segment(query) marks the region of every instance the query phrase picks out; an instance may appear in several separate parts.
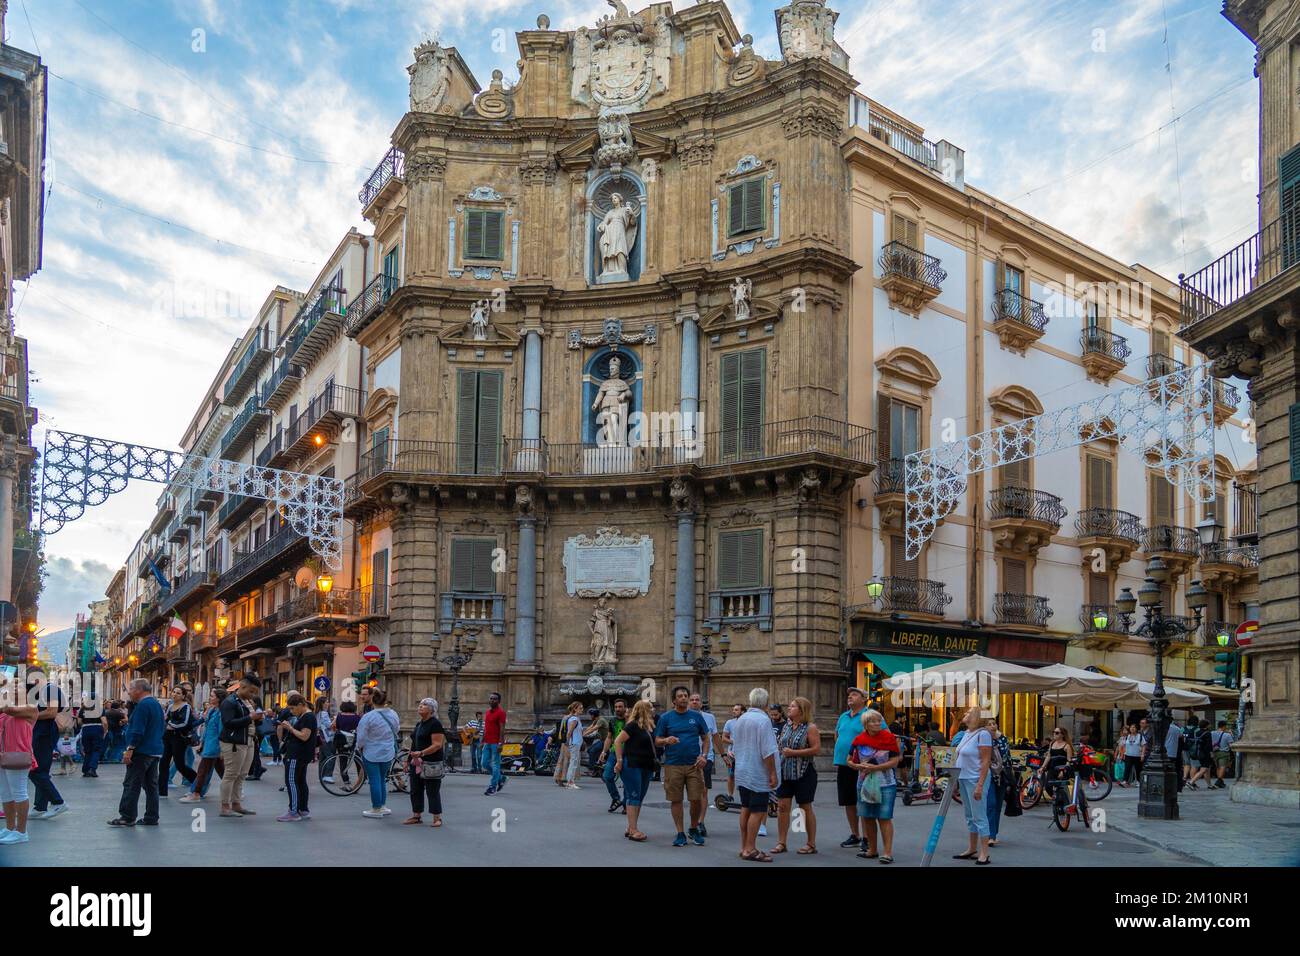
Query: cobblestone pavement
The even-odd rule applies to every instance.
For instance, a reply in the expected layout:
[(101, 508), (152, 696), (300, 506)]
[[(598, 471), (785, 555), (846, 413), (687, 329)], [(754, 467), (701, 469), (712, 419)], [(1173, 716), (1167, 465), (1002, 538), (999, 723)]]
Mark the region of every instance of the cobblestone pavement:
[[(219, 818), (215, 791), (199, 805), (178, 804), (179, 788), (162, 802), (160, 827), (117, 830), (106, 827), (120, 796), (121, 765), (105, 765), (98, 780), (72, 776), (54, 778), (70, 809), (54, 819), (31, 821), (29, 844), (0, 847), (0, 866), (168, 866), (353, 863), (362, 853), (390, 865), (514, 865), (547, 864), (738, 865), (738, 813), (708, 810), (706, 847), (671, 848), (674, 832), (661, 785), (654, 784), (640, 824), (651, 840), (637, 845), (623, 839), (624, 817), (605, 812), (610, 800), (601, 781), (583, 777), (581, 791), (560, 790), (548, 777), (512, 777), (502, 793), (485, 797), (486, 777), (457, 773), (444, 781), (444, 827), (400, 825), (410, 812), (406, 794), (390, 793), (391, 816), (378, 820), (361, 817), (369, 801), (363, 794), (339, 798), (322, 791), (313, 770), (310, 783), (311, 820), (293, 825), (274, 820), (286, 808), (281, 769), (272, 767), (261, 781), (246, 784), (246, 804), (258, 814), (244, 819)], [(1043, 806), (1003, 823), (1002, 844), (993, 851), (994, 866), (1186, 866), (1195, 862), (1186, 855), (1198, 849), (1203, 861), (1209, 840), (1195, 835), (1181, 854), (1137, 838), (1124, 818), (1136, 795), (1119, 789), (1102, 805), (1115, 812), (1115, 825), (1105, 833), (1057, 832)], [(834, 789), (823, 784), (818, 793), (819, 855), (801, 857), (792, 852), (804, 843), (803, 833), (792, 835), (790, 854), (776, 857), (775, 867), (881, 866), (837, 845), (848, 833), (843, 811), (831, 804)], [(917, 866), (936, 813), (935, 805), (905, 807), (898, 802), (894, 854), (897, 866)], [(1211, 831), (1229, 819), (1233, 833), (1244, 834), (1254, 825), (1218, 794), (1190, 794), (1184, 805), (1191, 809), (1200, 800), (1212, 816), (1205, 822), (1175, 824)], [(950, 856), (965, 849), (966, 831), (959, 807), (954, 806), (943, 833), (934, 866), (973, 866)], [(1285, 836), (1294, 844), (1295, 829), (1282, 830), (1270, 825), (1261, 840)], [(774, 819), (759, 846), (770, 850), (776, 841)], [(1213, 845), (1233, 839), (1222, 831)]]

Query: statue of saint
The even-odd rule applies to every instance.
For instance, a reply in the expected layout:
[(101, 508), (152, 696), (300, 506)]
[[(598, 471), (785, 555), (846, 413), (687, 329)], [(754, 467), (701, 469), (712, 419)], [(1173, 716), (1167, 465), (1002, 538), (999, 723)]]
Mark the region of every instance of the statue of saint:
[(629, 255), (636, 238), (636, 213), (630, 205), (625, 205), (621, 194), (614, 192), (611, 196), (612, 204), (597, 227), (601, 257), (601, 278), (610, 277), (626, 278)]
[(734, 317), (735, 321), (747, 321), (750, 316), (750, 296), (752, 292), (752, 279), (737, 277), (731, 285)]
[(591, 656), (593, 668), (613, 668), (617, 663), (617, 624), (614, 618), (614, 610), (608, 605), (608, 593), (599, 598), (590, 618), (589, 625), (591, 636)]
[(486, 341), (487, 336), (488, 316), (487, 300), (477, 300), (470, 306), (470, 323), (472, 331), (473, 341)]
[(627, 444), (627, 430), (632, 393), (631, 387), (620, 377), (621, 363), (620, 358), (616, 355), (610, 358), (608, 376), (600, 385), (590, 410), (596, 412), (596, 422), (598, 426), (597, 443), (602, 446), (622, 446)]

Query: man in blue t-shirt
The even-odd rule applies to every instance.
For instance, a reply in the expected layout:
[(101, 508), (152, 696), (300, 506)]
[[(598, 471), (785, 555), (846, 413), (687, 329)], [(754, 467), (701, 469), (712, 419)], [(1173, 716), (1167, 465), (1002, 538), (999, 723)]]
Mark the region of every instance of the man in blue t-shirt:
[(861, 842), (859, 818), (857, 812), (857, 792), (858, 772), (847, 765), (854, 738), (863, 732), (862, 715), (866, 705), (866, 695), (862, 689), (854, 687), (847, 691), (847, 709), (837, 719), (833, 761), (836, 769), (837, 798), (839, 805), (844, 808), (851, 833), (840, 845), (845, 848), (859, 846)]
[(655, 745), (664, 747), (663, 768), (663, 781), (677, 833), (672, 846), (687, 846), (688, 838), (683, 826), (683, 789), (691, 804), (690, 840), (700, 846), (704, 845), (704, 838), (699, 829), (705, 793), (703, 771), (709, 744), (709, 728), (701, 712), (689, 709), (690, 691), (683, 685), (672, 689), (673, 709), (660, 717), (655, 728)]

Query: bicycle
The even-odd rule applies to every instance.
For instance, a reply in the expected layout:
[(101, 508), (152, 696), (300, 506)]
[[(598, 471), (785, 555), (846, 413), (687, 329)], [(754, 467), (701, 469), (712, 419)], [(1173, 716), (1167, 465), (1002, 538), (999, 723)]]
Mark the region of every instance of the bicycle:
[(1060, 832), (1067, 832), (1070, 827), (1070, 819), (1073, 814), (1085, 828), (1090, 828), (1090, 816), (1081, 769), (1084, 765), (1081, 759), (1077, 758), (1068, 765), (1070, 776), (1068, 783), (1069, 795), (1067, 804), (1067, 780), (1052, 781), (1049, 785), (1054, 789), (1053, 804), (1053, 822)]
[[(318, 774), (322, 788), (332, 796), (349, 796), (358, 792), (367, 782), (365, 766), (352, 748), (356, 735), (345, 731), (338, 731), (335, 736), (336, 742), (342, 737), (342, 745), (333, 755), (318, 763)], [(389, 789), (404, 793), (408, 791), (407, 763), (409, 759), (409, 749), (400, 748), (390, 766), (385, 779)]]

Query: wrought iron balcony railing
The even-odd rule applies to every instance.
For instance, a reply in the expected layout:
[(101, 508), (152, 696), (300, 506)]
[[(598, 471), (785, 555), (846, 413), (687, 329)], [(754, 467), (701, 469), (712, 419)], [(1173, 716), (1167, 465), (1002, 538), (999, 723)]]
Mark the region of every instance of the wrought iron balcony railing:
[(381, 273), (366, 283), (360, 294), (347, 305), (344, 326), (346, 335), (354, 338), (358, 335), (381, 314), (388, 301), (399, 287), (398, 277)]
[(340, 329), (340, 318), (345, 311), (346, 289), (330, 284), (322, 287), (314, 298), (300, 309), (285, 341), (282, 361), (288, 362), (297, 358), (299, 362), (309, 363), (319, 355), (328, 341)]
[(172, 591), (160, 603), (158, 613), (165, 614), (194, 597), (203, 593), (211, 588), (216, 583), (217, 575), (213, 572), (197, 570), (191, 570), (174, 584)]
[(1219, 258), (1190, 276), (1180, 275), (1181, 324), (1184, 329), (1211, 317), (1300, 262), (1300, 234), (1297, 230), (1300, 211), (1288, 210), (1284, 215), (1267, 224), (1258, 232)]
[(878, 260), (882, 277), (898, 276), (920, 282), (936, 290), (940, 288), (947, 275), (946, 271), (942, 269), (939, 259), (897, 241), (892, 241), (885, 245)]
[(1240, 539), (1253, 539), (1258, 537), (1259, 494), (1254, 483), (1248, 484), (1234, 484), (1234, 512), (1235, 520), (1233, 537)]
[(1159, 552), (1193, 556), (1198, 555), (1200, 550), (1199, 534), (1196, 529), (1170, 525), (1160, 524), (1147, 528), (1143, 548), (1149, 553)]
[(283, 451), (288, 458), (297, 455), (316, 443), (317, 431), (328, 423), (331, 427), (344, 418), (358, 418), (365, 402), (365, 393), (358, 389), (330, 383), (309, 401), (307, 405), (289, 425), (285, 430), (283, 438)]
[(306, 544), (306, 537), (287, 524), (255, 549), (237, 553), (233, 557), (230, 569), (221, 574), (216, 583), (216, 592), (218, 596), (226, 595), (253, 575), (297, 545)]
[(1127, 540), (1136, 546), (1143, 540), (1145, 531), (1138, 516), (1125, 511), (1109, 508), (1086, 508), (1076, 514), (1075, 527), (1077, 535), (1082, 538), (1104, 537)]
[(285, 399), (289, 397), (301, 382), (304, 372), (303, 367), (282, 359), (261, 390), (260, 399), (262, 405), (269, 408), (278, 409)]
[(708, 594), (709, 622), (715, 628), (738, 624), (757, 624), (760, 630), (770, 630), (772, 626), (772, 610), (773, 588), (731, 588), (710, 590)]
[(851, 122), (867, 130), (870, 135), (936, 173), (942, 172), (936, 144), (875, 110), (870, 110), (870, 104), (864, 99), (855, 95), (851, 102)]
[(1039, 627), (1046, 627), (1047, 621), (1053, 614), (1046, 597), (1042, 596), (1000, 592), (994, 594), (994, 605), (995, 623)]
[(905, 461), (901, 458), (891, 458), (877, 461), (874, 476), (876, 493), (880, 495), (901, 494), (905, 491)]
[(1014, 321), (1027, 326), (1039, 332), (1044, 331), (1048, 321), (1043, 304), (1011, 289), (1003, 289), (994, 294), (992, 303), (995, 319), (999, 321), (1006, 320)]
[(268, 331), (263, 330), (254, 333), (253, 338), (238, 361), (226, 381), (223, 390), (223, 401), (227, 404), (250, 383), (272, 355)]
[(901, 576), (886, 576), (882, 580), (881, 608), (887, 612), (921, 613), (942, 616), (947, 605), (952, 604), (953, 597), (947, 593), (944, 582)]
[(1155, 378), (1181, 371), (1187, 368), (1186, 364), (1171, 357), (1157, 353), (1149, 355), (1146, 362), (1147, 378)]
[(403, 178), (404, 172), (404, 152), (392, 146), (372, 172), (359, 192), (358, 198), (364, 211), (390, 181)]
[(255, 394), (249, 397), (240, 413), (233, 420), (223, 435), (220, 447), (220, 454), (224, 456), (238, 451), (252, 435), (255, 429), (271, 414), (259, 404), (259, 396)]
[(271, 438), (263, 449), (257, 453), (255, 461), (259, 467), (273, 467), (272, 462), (284, 449), (284, 431), (278, 431)]
[(1200, 551), (1200, 559), (1203, 564), (1211, 564), (1230, 565), (1243, 569), (1257, 569), (1259, 564), (1258, 545), (1230, 545), (1226, 543), (1209, 545), (1202, 545)]
[(1125, 337), (1098, 327), (1089, 327), (1082, 332), (1080, 338), (1081, 351), (1083, 355), (1096, 354), (1101, 355), (1121, 361), (1125, 361), (1131, 356), (1132, 352)]
[(1008, 486), (990, 490), (988, 505), (991, 520), (1011, 519), (1040, 521), (1058, 528), (1067, 511), (1059, 497), (1043, 491), (1014, 486)]
[(1216, 405), (1232, 407), (1235, 411), (1240, 405), (1241, 399), (1240, 391), (1234, 386), (1216, 378), (1213, 382), (1213, 400)]
[[(1122, 626), (1119, 610), (1111, 605), (1084, 604), (1081, 608), (1079, 619), (1084, 634), (1091, 633), (1105, 633), (1121, 635), (1126, 633), (1126, 629)], [(1097, 623), (1097, 618), (1099, 614), (1105, 618), (1105, 626), (1098, 628)]]
[(1205, 620), (1202, 625), (1199, 637), (1199, 643), (1206, 646), (1219, 646), (1218, 638), (1219, 634), (1227, 634), (1229, 638), (1229, 644), (1224, 646), (1230, 647), (1235, 639), (1235, 634), (1238, 624), (1234, 622)]

